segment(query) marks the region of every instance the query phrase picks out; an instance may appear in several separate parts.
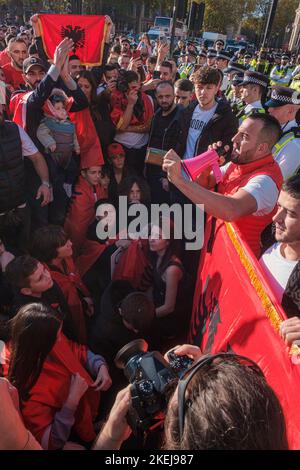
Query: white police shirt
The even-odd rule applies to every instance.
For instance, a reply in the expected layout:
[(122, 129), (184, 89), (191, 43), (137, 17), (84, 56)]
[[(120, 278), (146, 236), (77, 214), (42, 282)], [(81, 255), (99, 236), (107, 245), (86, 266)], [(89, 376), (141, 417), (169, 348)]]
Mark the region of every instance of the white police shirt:
[[(300, 138), (293, 138), (289, 141), (286, 140), (290, 137), (285, 134), (278, 142), (273, 148), (272, 151), (274, 158), (280, 167), (283, 177), (284, 181), (294, 174), (300, 166)], [(298, 123), (294, 120), (281, 127), (285, 133), (294, 127), (298, 127)], [(284, 145), (285, 140), (288, 142)], [(277, 149), (282, 146), (283, 148)]]

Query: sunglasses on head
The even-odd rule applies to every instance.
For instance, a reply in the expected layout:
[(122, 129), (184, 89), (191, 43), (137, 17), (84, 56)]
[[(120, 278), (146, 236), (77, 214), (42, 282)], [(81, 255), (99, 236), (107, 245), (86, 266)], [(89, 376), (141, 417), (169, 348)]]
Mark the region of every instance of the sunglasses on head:
[(185, 397), (188, 385), (199, 370), (205, 366), (212, 364), (216, 359), (231, 359), (242, 365), (246, 365), (254, 370), (258, 374), (263, 377), (265, 376), (257, 364), (249, 358), (231, 353), (226, 353), (224, 352), (211, 355), (207, 355), (201, 358), (196, 362), (185, 372), (184, 376), (180, 380), (178, 384), (178, 409), (179, 427), (179, 431), (180, 441), (183, 437), (185, 416), (187, 408), (192, 406), (192, 400)]

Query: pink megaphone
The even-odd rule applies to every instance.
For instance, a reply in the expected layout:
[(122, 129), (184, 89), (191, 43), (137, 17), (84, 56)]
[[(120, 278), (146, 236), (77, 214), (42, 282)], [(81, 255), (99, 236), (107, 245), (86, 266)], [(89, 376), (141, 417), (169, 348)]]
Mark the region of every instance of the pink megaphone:
[(192, 158), (181, 161), (182, 167), (185, 172), (191, 181), (195, 181), (198, 176), (206, 169), (211, 166), (217, 183), (222, 182), (223, 176), (219, 166), (219, 157), (227, 153), (224, 149), (224, 147), (220, 147), (215, 150), (212, 149)]

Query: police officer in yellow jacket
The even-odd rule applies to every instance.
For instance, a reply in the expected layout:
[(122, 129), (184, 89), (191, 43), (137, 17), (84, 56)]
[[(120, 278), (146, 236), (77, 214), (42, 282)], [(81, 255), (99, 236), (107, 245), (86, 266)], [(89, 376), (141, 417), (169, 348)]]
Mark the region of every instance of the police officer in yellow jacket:
[(270, 100), (266, 102), (266, 106), (270, 114), (274, 116), (281, 124), (283, 134), (281, 138), (273, 148), (273, 155), (280, 167), (284, 180), (288, 179), (291, 176), (300, 168), (300, 130), (296, 119), (296, 115), (300, 108), (300, 92), (299, 92), (287, 87), (275, 86), (272, 90)]
[(289, 63), (290, 58), (287, 54), (283, 54), (281, 57), (281, 64), (279, 65), (275, 65), (271, 71), (270, 76), (270, 82), (271, 86), (277, 85), (282, 86), (288, 86), (292, 78), (293, 68)]

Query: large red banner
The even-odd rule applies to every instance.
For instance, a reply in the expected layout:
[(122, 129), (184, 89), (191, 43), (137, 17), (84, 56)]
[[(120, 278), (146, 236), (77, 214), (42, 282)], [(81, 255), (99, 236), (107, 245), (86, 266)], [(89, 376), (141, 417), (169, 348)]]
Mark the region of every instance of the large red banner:
[(205, 353), (223, 351), (229, 351), (246, 356), (255, 361), (261, 368), (268, 382), (276, 393), (284, 410), (286, 422), (288, 439), (290, 449), (300, 449), (300, 405), (299, 401), (300, 379), (300, 351), (297, 347), (287, 348), (279, 333), (280, 324), (286, 317), (281, 307), (276, 300), (257, 259), (236, 232), (233, 224), (217, 221), (213, 235), (212, 224), (213, 219), (209, 219), (206, 227), (205, 242), (199, 268), (197, 285), (195, 291), (193, 312), (189, 336), (189, 342), (200, 346)]
[(87, 15), (70, 15), (48, 14), (39, 14), (39, 21), (41, 29), (44, 48), (49, 59), (53, 59), (56, 46), (66, 37), (73, 39), (74, 43), (73, 53), (79, 57), (80, 61), (83, 65), (92, 66), (101, 65), (106, 31), (105, 22), (105, 16)]

